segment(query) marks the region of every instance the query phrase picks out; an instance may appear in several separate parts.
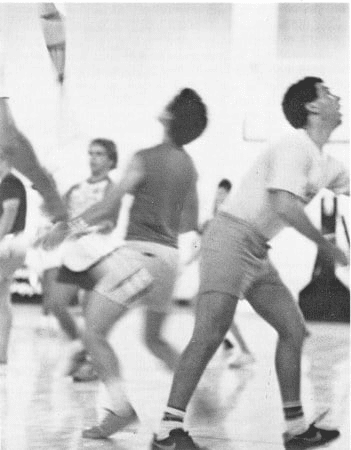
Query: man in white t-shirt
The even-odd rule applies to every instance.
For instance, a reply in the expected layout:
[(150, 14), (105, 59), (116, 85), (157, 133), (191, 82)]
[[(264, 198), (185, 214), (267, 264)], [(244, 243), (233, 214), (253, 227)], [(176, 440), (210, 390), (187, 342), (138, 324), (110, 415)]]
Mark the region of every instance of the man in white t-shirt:
[[(66, 247), (50, 252), (44, 252), (44, 258), (48, 261), (43, 279), (43, 302), (46, 306), (55, 316), (70, 342), (67, 348), (66, 357), (62, 358), (62, 370), (68, 375), (72, 375), (75, 381), (90, 381), (98, 378), (87, 356), (80, 338), (81, 333), (76, 320), (69, 308), (70, 303), (78, 294), (83, 285), (82, 280), (89, 282), (84, 271), (75, 276), (60, 268), (69, 259), (84, 265), (89, 265), (90, 254), (81, 255), (75, 242), (70, 248)], [(89, 178), (71, 187), (64, 197), (69, 217), (77, 217), (93, 205), (103, 200), (115, 186), (109, 175), (110, 171), (116, 168), (118, 160), (118, 153), (116, 145), (112, 140), (101, 138), (91, 140), (88, 151), (90, 172)], [(116, 225), (118, 215), (115, 213), (98, 225), (105, 226), (104, 235), (108, 240), (110, 233)], [(93, 241), (88, 243), (95, 259), (98, 257), (100, 249), (94, 248), (97, 244)], [(100, 246), (105, 241), (99, 241)]]
[(300, 398), (300, 383), (301, 353), (306, 331), (304, 319), (290, 292), (283, 283), (268, 257), (268, 241), (286, 226), (291, 226), (318, 245), (319, 250), (324, 259), (331, 264), (347, 265), (348, 259), (342, 251), (326, 239), (312, 224), (304, 211), (304, 207), (323, 186), (339, 194), (349, 192), (349, 178), (341, 163), (324, 153), (323, 148), (333, 130), (341, 123), (339, 98), (331, 94), (320, 78), (307, 77), (288, 88), (282, 103), (285, 116), (295, 130), (268, 147), (245, 176), (238, 190), (230, 194), (203, 236), (200, 266), (200, 286), (194, 331), (190, 341), (181, 358), (175, 374), (167, 407), (162, 420), (160, 429), (151, 446), (153, 450), (167, 448), (192, 450), (199, 448), (183, 428), (183, 422), (186, 408), (202, 374), (230, 327), (238, 300), (244, 296), (251, 305), (278, 333), (276, 356), (276, 369), (282, 400), (287, 429), (283, 436), (285, 447), (294, 449), (320, 446), (338, 437), (339, 430), (326, 430), (306, 422)]

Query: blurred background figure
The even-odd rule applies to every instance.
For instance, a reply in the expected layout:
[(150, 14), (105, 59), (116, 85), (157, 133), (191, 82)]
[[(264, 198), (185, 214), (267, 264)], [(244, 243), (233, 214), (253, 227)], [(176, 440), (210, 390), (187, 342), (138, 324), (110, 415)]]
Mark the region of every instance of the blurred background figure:
[[(67, 367), (61, 369), (68, 375), (72, 375), (75, 381), (90, 381), (97, 378), (80, 340), (80, 333), (77, 321), (69, 307), (80, 298), (84, 306), (84, 293), (74, 279), (64, 283), (57, 280), (59, 268), (62, 264), (65, 248), (62, 246), (51, 251), (42, 251), (42, 257), (47, 264), (42, 276), (43, 304), (43, 314), (46, 315), (52, 312), (70, 342), (67, 348), (67, 355), (63, 358), (62, 365)], [(91, 141), (88, 152), (90, 169), (91, 173), (89, 178), (71, 187), (64, 196), (68, 213), (71, 218), (78, 216), (91, 206), (101, 201), (113, 188), (114, 184), (109, 176), (109, 172), (117, 167), (118, 157), (116, 144), (109, 139), (98, 138)], [(112, 232), (116, 226), (117, 218), (116, 214), (104, 222), (104, 233)], [(67, 363), (73, 359), (75, 364)]]
[(11, 165), (7, 156), (4, 152), (0, 151), (0, 365), (7, 365), (10, 334), (12, 323), (11, 296), (10, 288), (14, 272), (23, 262), (25, 258), (26, 248), (23, 232), (26, 221), (26, 212), (27, 208), (25, 187), (20, 179), (11, 172)]

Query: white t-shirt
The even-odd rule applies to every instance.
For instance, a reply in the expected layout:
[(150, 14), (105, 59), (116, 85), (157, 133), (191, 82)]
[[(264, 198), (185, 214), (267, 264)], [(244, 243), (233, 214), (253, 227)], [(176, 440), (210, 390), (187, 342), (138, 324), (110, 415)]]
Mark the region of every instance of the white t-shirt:
[(90, 207), (95, 204), (103, 200), (105, 196), (107, 188), (111, 185), (111, 181), (107, 176), (104, 179), (94, 182), (87, 180), (73, 186), (69, 191), (66, 196), (68, 197), (68, 205), (70, 216), (73, 217), (79, 216), (81, 214)]
[(277, 189), (290, 192), (300, 198), (302, 203), (307, 204), (323, 188), (327, 188), (338, 194), (349, 193), (349, 177), (345, 167), (337, 160), (319, 149), (304, 130), (294, 130), (270, 145), (257, 160), (245, 176), (239, 188), (228, 196), (221, 209), (237, 217), (252, 223), (266, 238), (271, 239), (286, 225), (274, 211), (269, 202), (269, 189)]

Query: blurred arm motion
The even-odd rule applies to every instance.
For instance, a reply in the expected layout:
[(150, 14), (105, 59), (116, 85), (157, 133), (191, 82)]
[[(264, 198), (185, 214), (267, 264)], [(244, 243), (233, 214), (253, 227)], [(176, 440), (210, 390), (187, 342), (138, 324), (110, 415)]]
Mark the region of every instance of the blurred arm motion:
[(59, 194), (54, 180), (52, 176), (40, 163), (29, 140), (17, 129), (9, 108), (7, 98), (1, 97), (0, 100), (0, 151), (6, 156), (13, 167), (29, 179), (33, 183), (33, 187), (40, 193), (45, 202), (45, 207), (49, 215), (56, 221), (66, 219), (67, 215), (66, 209), (64, 203)]

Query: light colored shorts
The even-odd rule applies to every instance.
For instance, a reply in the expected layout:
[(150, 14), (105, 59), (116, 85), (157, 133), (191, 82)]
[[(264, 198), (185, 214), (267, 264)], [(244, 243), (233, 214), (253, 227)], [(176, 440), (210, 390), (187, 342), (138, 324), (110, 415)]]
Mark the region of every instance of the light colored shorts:
[(13, 235), (15, 234), (10, 234), (5, 236), (0, 242), (0, 281), (6, 279), (12, 278), (14, 272), (24, 263), (27, 247), (27, 243), (25, 238), (23, 234)]
[[(228, 294), (238, 298), (245, 298), (250, 301), (250, 296), (265, 292), (272, 292), (276, 295), (291, 295), (281, 280), (277, 271), (271, 263), (268, 257), (269, 246), (266, 238), (257, 231), (252, 225), (225, 212), (219, 212), (210, 224), (203, 237), (202, 243), (200, 265), (200, 284), (199, 293), (220, 292)], [(265, 289), (268, 284), (270, 289)]]
[(97, 293), (126, 307), (132, 307), (139, 299), (148, 308), (156, 312), (168, 312), (172, 304), (172, 297), (178, 271), (178, 251), (174, 248), (156, 243), (140, 241), (127, 241), (124, 246), (117, 249), (89, 271), (94, 279), (98, 280), (93, 289)]

